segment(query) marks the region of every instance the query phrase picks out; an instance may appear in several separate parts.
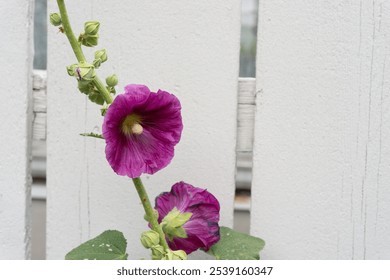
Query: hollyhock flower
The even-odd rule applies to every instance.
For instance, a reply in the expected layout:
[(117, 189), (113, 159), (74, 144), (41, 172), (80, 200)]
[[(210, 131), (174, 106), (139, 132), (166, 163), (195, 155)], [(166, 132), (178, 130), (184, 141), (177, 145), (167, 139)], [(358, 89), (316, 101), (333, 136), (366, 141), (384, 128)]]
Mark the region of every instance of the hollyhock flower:
[[(159, 214), (158, 222), (162, 224), (164, 230), (164, 223), (170, 223), (179, 227), (174, 230), (179, 236), (172, 235), (168, 232), (167, 242), (172, 250), (183, 250), (188, 254), (200, 248), (206, 251), (214, 244), (219, 241), (220, 237), (219, 232), (219, 216), (220, 206), (218, 200), (210, 193), (204, 189), (198, 188), (183, 182), (179, 182), (172, 186), (171, 191), (160, 194), (156, 199), (156, 209)], [(180, 233), (178, 229), (184, 229), (184, 235)]]
[(160, 90), (156, 93), (150, 91), (149, 88), (143, 85), (127, 85), (124, 93), (117, 96), (106, 112), (103, 125), (103, 136), (106, 142), (106, 158), (113, 169), (118, 175), (127, 176), (131, 178), (139, 177), (142, 173), (153, 174), (169, 164), (174, 155), (174, 146), (179, 142), (183, 128), (181, 114), (181, 106), (179, 100), (173, 95), (167, 92)]

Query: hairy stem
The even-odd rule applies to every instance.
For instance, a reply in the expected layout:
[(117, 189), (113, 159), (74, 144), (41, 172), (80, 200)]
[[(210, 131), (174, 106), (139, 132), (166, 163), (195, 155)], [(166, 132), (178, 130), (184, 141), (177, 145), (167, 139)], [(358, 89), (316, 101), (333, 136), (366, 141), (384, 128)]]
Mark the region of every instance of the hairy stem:
[(165, 250), (169, 249), (168, 245), (166, 241), (164, 232), (163, 232), (161, 227), (158, 222), (157, 218), (155, 215), (146, 191), (140, 178), (133, 178), (133, 182), (140, 198), (146, 214), (147, 215), (152, 228), (154, 231), (158, 232), (158, 233), (160, 237), (160, 243), (164, 248)]
[(64, 1), (65, 0), (57, 0), (57, 2), (59, 9), (61, 17), (63, 30), (69, 41), (75, 55), (78, 61), (78, 62), (83, 63), (81, 62), (86, 62), (86, 59), (83, 53), (80, 45), (77, 39), (74, 34), (70, 24), (69, 19)]

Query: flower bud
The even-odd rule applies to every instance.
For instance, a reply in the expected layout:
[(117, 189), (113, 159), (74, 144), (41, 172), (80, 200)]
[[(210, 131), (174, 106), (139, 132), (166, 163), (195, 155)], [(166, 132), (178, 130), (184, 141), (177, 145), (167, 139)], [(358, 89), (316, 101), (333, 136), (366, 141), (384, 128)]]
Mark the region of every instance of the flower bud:
[(160, 236), (159, 235), (156, 231), (150, 230), (149, 231), (143, 232), (141, 235), (141, 241), (142, 245), (146, 248), (150, 248), (154, 246), (159, 244), (160, 240)]
[(169, 250), (163, 259), (166, 260), (187, 260), (187, 255), (185, 251), (181, 250), (179, 250), (175, 251)]
[(75, 72), (78, 65), (79, 64), (73, 64), (71, 65), (66, 67), (68, 75), (71, 76), (75, 76), (76, 72)]
[(115, 87), (118, 83), (118, 79), (117, 75), (113, 74), (114, 75), (109, 76), (106, 78), (106, 82), (109, 87)]
[(155, 245), (150, 248), (152, 252), (152, 260), (161, 260), (165, 259), (166, 255), (166, 253), (161, 245)]
[(90, 93), (89, 94), (88, 96), (91, 101), (99, 105), (103, 105), (105, 102), (104, 98), (103, 98), (99, 92), (95, 91), (94, 91)]
[(79, 91), (87, 95), (88, 95), (93, 92), (94, 86), (93, 88), (93, 84), (89, 81), (88, 81), (80, 80), (82, 81), (78, 81), (78, 87)]
[(99, 31), (100, 23), (97, 21), (86, 21), (84, 25), (84, 30), (86, 35), (97, 35), (98, 31)]
[(95, 54), (95, 59), (100, 59), (101, 61), (101, 63), (103, 63), (107, 61), (108, 57), (107, 58), (107, 53), (105, 49), (101, 49), (103, 50), (96, 51)]
[(88, 35), (85, 33), (81, 33), (79, 38), (79, 42), (81, 42), (81, 44), (88, 47), (92, 47), (97, 46), (98, 42), (99, 35), (98, 34), (94, 35)]
[(50, 23), (54, 26), (60, 26), (62, 23), (61, 16), (57, 13), (54, 13), (50, 14)]
[(82, 63), (78, 65), (75, 70), (75, 75), (79, 80), (83, 80), (90, 81), (94, 79), (96, 75), (95, 68), (92, 64), (84, 63)]

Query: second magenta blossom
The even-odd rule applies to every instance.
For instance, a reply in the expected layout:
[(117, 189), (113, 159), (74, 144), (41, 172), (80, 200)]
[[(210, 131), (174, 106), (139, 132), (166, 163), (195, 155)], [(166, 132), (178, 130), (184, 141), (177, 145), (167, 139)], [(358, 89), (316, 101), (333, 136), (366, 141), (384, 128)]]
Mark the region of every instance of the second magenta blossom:
[(167, 218), (169, 219), (167, 222), (180, 227), (175, 229), (173, 236), (167, 233), (167, 242), (172, 250), (183, 250), (188, 254), (199, 249), (207, 251), (220, 239), (219, 228), (218, 222), (220, 217), (219, 213), (220, 207), (218, 200), (210, 193), (204, 189), (198, 188), (183, 182), (179, 182), (172, 186), (171, 191), (160, 194), (156, 199), (156, 209), (159, 215), (158, 221), (163, 225), (163, 230)]
[(139, 177), (142, 173), (153, 174), (169, 164), (174, 155), (174, 146), (179, 142), (183, 128), (181, 114), (181, 106), (179, 100), (173, 95), (167, 92), (160, 90), (156, 93), (150, 91), (149, 88), (143, 85), (129, 85), (125, 87), (125, 93), (118, 95), (108, 109), (105, 116), (103, 126), (103, 136), (106, 142), (106, 157), (113, 170), (119, 175), (127, 176), (131, 178)]

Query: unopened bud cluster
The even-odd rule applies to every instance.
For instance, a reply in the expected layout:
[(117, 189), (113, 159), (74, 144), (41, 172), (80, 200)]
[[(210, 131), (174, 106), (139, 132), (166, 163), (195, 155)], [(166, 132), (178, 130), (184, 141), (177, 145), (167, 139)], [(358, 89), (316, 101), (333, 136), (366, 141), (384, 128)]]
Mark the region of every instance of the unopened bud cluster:
[(144, 247), (148, 249), (151, 249), (152, 255), (152, 260), (185, 260), (187, 259), (187, 255), (184, 250), (180, 250), (174, 251), (169, 249), (164, 251), (164, 247), (160, 245), (160, 238), (159, 233), (153, 230), (148, 230), (150, 231), (143, 232), (141, 235), (141, 242)]
[[(107, 61), (107, 55), (105, 49), (95, 52), (95, 59), (94, 64), (85, 63), (73, 64), (67, 67), (67, 73), (71, 76), (76, 77), (78, 83), (78, 87), (79, 91), (87, 95), (91, 101), (99, 105), (104, 105), (105, 101), (104, 99), (98, 90), (94, 85), (93, 81), (96, 76), (96, 68), (97, 68), (95, 64), (97, 60), (101, 63)], [(107, 87), (106, 87), (109, 92), (115, 94), (115, 87), (118, 83), (118, 77), (114, 74), (106, 78)], [(107, 108), (102, 108), (102, 115), (106, 114), (105, 113)]]
[[(100, 93), (96, 86), (97, 80), (95, 79), (96, 75), (96, 71), (102, 64), (108, 60), (107, 52), (104, 48), (95, 52), (93, 63), (81, 62), (67, 66), (67, 73), (77, 79), (78, 87), (79, 91), (87, 95), (92, 102), (104, 106), (101, 110), (102, 115), (104, 115), (108, 106), (105, 102), (102, 93)], [(88, 21), (84, 23), (84, 30), (80, 35), (78, 39), (80, 44), (89, 47), (97, 46), (98, 43), (100, 23), (97, 21)], [(118, 83), (118, 77), (114, 74), (106, 77), (106, 88), (109, 93), (114, 94), (116, 93), (115, 87)], [(59, 28), (63, 31), (61, 15), (58, 13), (52, 13), (50, 16), (50, 23), (55, 26), (62, 26)]]

